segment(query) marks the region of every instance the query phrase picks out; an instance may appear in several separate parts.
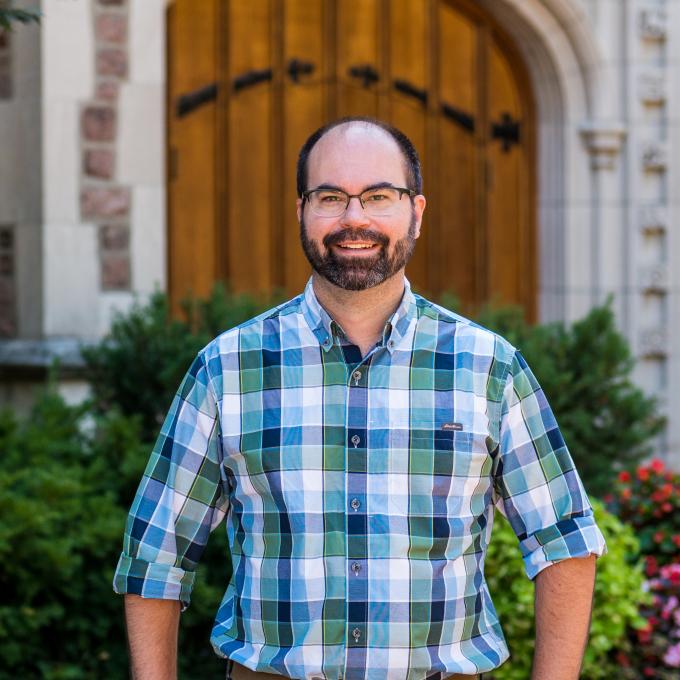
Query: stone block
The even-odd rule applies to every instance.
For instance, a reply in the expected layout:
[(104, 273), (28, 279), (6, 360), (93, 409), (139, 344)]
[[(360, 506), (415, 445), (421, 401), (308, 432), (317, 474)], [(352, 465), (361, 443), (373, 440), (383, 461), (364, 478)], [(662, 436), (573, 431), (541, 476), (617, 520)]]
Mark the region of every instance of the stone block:
[(89, 149), (85, 151), (83, 159), (83, 172), (89, 176), (104, 179), (112, 179), (114, 172), (114, 165), (115, 157), (113, 151), (106, 149)]
[(100, 248), (103, 253), (108, 252), (127, 251), (129, 247), (129, 229), (127, 225), (117, 224), (107, 224), (101, 226), (99, 231), (100, 241)]
[(95, 24), (95, 37), (98, 42), (121, 44), (127, 40), (127, 19), (124, 15), (115, 13), (104, 13), (96, 17)]
[(98, 51), (96, 58), (96, 73), (101, 76), (115, 76), (121, 78), (126, 77), (128, 68), (128, 60), (126, 51), (118, 48), (106, 48)]
[(14, 289), (13, 278), (6, 276), (0, 276), (0, 304), (8, 305), (12, 305), (14, 300)]
[(105, 218), (125, 216), (129, 213), (130, 207), (130, 194), (129, 189), (121, 187), (97, 187), (91, 186), (82, 189), (80, 197), (81, 213), (84, 218)]
[(117, 100), (119, 92), (119, 86), (117, 82), (113, 81), (100, 81), (96, 86), (95, 99), (113, 102)]
[(5, 252), (0, 254), (0, 276), (7, 276), (11, 277), (14, 272), (14, 260), (13, 253)]
[(128, 253), (103, 253), (101, 259), (101, 286), (103, 290), (126, 290), (130, 288), (130, 261)]
[(12, 95), (12, 73), (10, 55), (8, 51), (2, 50), (0, 47), (0, 99), (9, 99)]
[(115, 137), (116, 127), (116, 113), (113, 108), (102, 106), (88, 106), (82, 111), (81, 124), (81, 128), (83, 136), (86, 140), (93, 141), (113, 141)]

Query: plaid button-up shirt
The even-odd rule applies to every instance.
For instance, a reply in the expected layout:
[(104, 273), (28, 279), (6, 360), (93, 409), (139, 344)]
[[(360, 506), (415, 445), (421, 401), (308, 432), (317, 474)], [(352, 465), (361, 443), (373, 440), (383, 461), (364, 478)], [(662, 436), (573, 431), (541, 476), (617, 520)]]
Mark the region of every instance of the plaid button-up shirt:
[(521, 355), (506, 340), (412, 293), (407, 283), (400, 306), (386, 324), (381, 341), (364, 357), (318, 303), (310, 281), (304, 294), (219, 336), (200, 352), (183, 381), (163, 425), (130, 512), (114, 585), (117, 592), (189, 602), (195, 570), (209, 535), (225, 517), (234, 572), (217, 614), (211, 641), (216, 652), (250, 668), (296, 678), (383, 678), (416, 680), (492, 670), (509, 654), (484, 578), (484, 560), (496, 506), (508, 518), (518, 538), (529, 578), (558, 560), (604, 552), (605, 547), (580, 480), (545, 397)]

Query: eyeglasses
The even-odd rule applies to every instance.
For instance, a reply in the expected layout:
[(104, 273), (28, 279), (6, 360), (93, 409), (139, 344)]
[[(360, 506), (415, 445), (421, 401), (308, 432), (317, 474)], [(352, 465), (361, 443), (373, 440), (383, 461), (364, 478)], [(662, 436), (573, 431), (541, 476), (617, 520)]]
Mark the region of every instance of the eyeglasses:
[(323, 188), (308, 190), (302, 193), (303, 199), (308, 201), (311, 209), (316, 215), (324, 217), (337, 217), (342, 215), (347, 209), (352, 198), (358, 198), (365, 213), (370, 216), (387, 216), (393, 213), (404, 194), (412, 197), (416, 195), (415, 191), (407, 188), (393, 187), (385, 187), (369, 188), (359, 194), (351, 195), (339, 189), (327, 189)]

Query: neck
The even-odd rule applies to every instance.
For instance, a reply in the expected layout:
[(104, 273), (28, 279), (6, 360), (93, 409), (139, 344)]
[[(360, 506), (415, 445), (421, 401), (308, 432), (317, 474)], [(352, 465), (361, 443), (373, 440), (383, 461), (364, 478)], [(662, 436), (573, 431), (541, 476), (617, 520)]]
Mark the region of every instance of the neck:
[(379, 285), (362, 291), (350, 291), (340, 288), (313, 272), (313, 288), (319, 303), (342, 328), (349, 340), (360, 348), (363, 356), (378, 342), (382, 335), (385, 324), (397, 308), (403, 296), (405, 283), (404, 278), (403, 269)]

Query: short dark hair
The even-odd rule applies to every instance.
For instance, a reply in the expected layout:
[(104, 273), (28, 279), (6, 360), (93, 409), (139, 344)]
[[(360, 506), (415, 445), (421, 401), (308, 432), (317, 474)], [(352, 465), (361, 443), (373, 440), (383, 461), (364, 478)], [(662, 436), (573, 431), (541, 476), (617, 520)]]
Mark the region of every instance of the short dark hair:
[(307, 189), (308, 173), (308, 158), (316, 143), (331, 130), (339, 126), (350, 123), (360, 122), (375, 126), (383, 130), (392, 137), (403, 154), (406, 168), (407, 188), (414, 190), (418, 194), (422, 193), (422, 179), (420, 161), (414, 145), (406, 135), (398, 129), (380, 120), (369, 117), (353, 116), (335, 120), (319, 128), (309, 136), (301, 148), (298, 159), (296, 176), (298, 197), (302, 197), (303, 192)]

